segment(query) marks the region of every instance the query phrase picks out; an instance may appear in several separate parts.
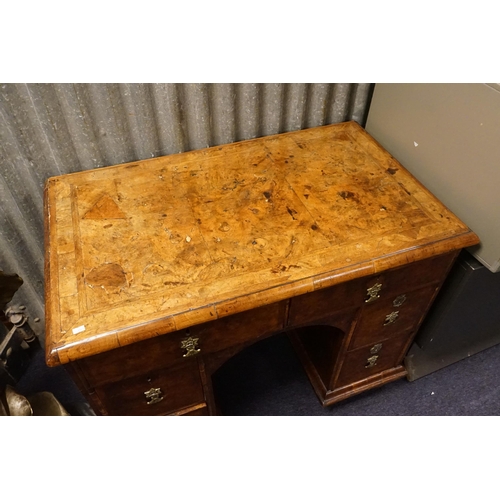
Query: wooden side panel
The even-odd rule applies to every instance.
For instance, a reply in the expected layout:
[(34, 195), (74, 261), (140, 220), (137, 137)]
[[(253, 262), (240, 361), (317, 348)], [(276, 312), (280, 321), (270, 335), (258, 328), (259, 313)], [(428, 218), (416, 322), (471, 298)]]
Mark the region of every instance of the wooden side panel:
[(315, 368), (315, 370), (325, 386), (328, 387), (334, 371), (345, 350), (343, 347), (346, 342), (357, 313), (357, 309), (351, 309), (342, 313), (318, 320), (319, 324), (315, 324), (293, 330), (293, 334), (299, 342), (295, 345), (299, 345)]
[(84, 374), (77, 363), (65, 364), (65, 369), (72, 378), (78, 388), (85, 397), (96, 415), (107, 415), (107, 410), (93, 388), (88, 383)]

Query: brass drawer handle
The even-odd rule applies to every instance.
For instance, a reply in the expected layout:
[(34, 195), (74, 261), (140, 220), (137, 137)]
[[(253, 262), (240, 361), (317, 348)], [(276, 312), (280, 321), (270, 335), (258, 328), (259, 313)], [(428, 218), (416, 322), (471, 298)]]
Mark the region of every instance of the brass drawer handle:
[(148, 401), (147, 402), (148, 405), (155, 404), (163, 400), (164, 399), (162, 393), (161, 388), (152, 388), (144, 392), (145, 397)]
[(370, 349), (370, 353), (373, 354), (377, 354), (382, 348), (382, 343), (378, 343), (380, 344), (376, 344)]
[(378, 283), (367, 289), (368, 298), (365, 301), (365, 303), (369, 303), (373, 302), (379, 298), (381, 298), (380, 297), (379, 293), (382, 288), (382, 284)]
[(202, 351), (198, 347), (199, 338), (189, 337), (188, 338), (182, 341), (181, 342), (181, 349), (185, 349), (186, 351), (183, 355), (183, 357), (189, 357), (195, 355), (196, 355)]
[(375, 366), (379, 356), (377, 355), (375, 355), (367, 359), (367, 363), (365, 366), (365, 368), (370, 368), (374, 366)]
[(407, 297), (405, 296), (407, 295), (404, 294), (400, 295), (394, 299), (393, 304), (394, 307), (399, 307), (405, 302)]
[(399, 311), (394, 311), (387, 315), (384, 323), (383, 326), (386, 326), (393, 323), (397, 320), (399, 315)]

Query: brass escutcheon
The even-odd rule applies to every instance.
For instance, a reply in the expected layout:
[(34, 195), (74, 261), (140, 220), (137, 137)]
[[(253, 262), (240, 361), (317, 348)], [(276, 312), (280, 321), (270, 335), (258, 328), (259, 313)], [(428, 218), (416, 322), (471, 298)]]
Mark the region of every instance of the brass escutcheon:
[(370, 349), (370, 353), (373, 354), (377, 354), (382, 348), (382, 343), (378, 343), (380, 344), (376, 344)]
[(400, 295), (394, 299), (393, 304), (394, 307), (399, 307), (405, 302), (407, 297), (406, 296), (405, 294), (401, 295)]
[(380, 297), (379, 293), (382, 287), (382, 284), (378, 283), (367, 289), (367, 293), (369, 297), (365, 300), (365, 303), (370, 303), (376, 300)]
[(365, 368), (369, 368), (375, 366), (379, 356), (377, 355), (375, 355), (367, 359), (367, 363), (365, 366)]
[(399, 311), (394, 311), (396, 312), (391, 312), (391, 313), (387, 315), (384, 323), (383, 326), (386, 326), (393, 323), (397, 320), (399, 315)]
[(183, 355), (183, 357), (187, 357), (195, 355), (201, 352), (202, 351), (198, 347), (199, 338), (188, 337), (188, 338), (182, 341), (181, 342), (181, 347), (182, 349), (186, 349), (186, 351)]
[(145, 398), (150, 400), (146, 402), (148, 405), (155, 404), (163, 400), (163, 398), (161, 388), (152, 388), (144, 392)]

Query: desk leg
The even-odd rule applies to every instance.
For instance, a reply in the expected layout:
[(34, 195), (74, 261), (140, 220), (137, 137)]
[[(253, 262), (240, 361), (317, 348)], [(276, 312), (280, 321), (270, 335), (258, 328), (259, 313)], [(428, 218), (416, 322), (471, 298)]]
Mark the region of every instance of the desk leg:
[(205, 398), (208, 410), (208, 414), (212, 416), (217, 415), (215, 400), (213, 390), (211, 374), (207, 370), (204, 359), (200, 358), (198, 362)]

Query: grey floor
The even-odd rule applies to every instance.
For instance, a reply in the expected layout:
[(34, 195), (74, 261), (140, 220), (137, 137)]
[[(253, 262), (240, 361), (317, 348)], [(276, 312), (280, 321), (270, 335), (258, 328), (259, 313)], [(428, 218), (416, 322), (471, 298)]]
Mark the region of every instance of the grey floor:
[[(283, 334), (258, 343), (228, 361), (214, 376), (214, 391), (222, 413), (229, 416), (386, 416), (457, 416), (461, 415), (482, 416), (500, 414), (500, 344), (412, 382), (403, 379), (367, 392), (327, 408), (321, 406), (287, 338)], [(15, 388), (24, 395), (46, 390), (53, 393), (72, 415), (87, 415), (85, 400), (62, 367), (48, 369), (45, 365), (42, 351), (33, 360)]]

